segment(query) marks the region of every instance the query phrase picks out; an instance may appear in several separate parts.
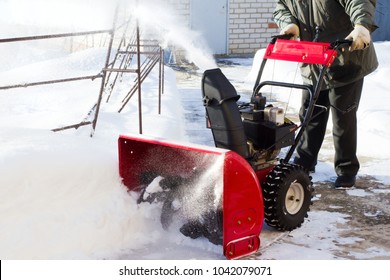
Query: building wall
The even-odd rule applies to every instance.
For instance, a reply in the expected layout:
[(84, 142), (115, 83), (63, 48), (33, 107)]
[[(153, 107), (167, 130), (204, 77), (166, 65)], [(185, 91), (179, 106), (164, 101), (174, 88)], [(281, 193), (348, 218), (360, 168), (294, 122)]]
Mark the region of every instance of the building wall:
[(253, 54), (260, 48), (264, 48), (269, 42), (270, 37), (278, 33), (278, 29), (272, 18), (272, 13), (275, 6), (275, 0), (229, 0), (229, 47), (229, 54), (234, 55)]
[[(229, 0), (228, 44), (228, 55), (252, 55), (260, 48), (264, 48), (268, 43), (271, 36), (278, 33), (278, 29), (272, 18), (272, 13), (275, 6), (275, 0)], [(182, 18), (182, 23), (188, 26), (190, 25), (190, 0), (164, 0), (174, 8), (178, 16)], [(203, 0), (206, 1), (213, 1), (211, 0)]]
[(190, 24), (190, 0), (163, 0), (166, 2), (174, 8), (178, 17), (182, 19), (183, 24), (184, 24), (187, 26), (191, 25)]
[[(272, 13), (276, 4), (276, 0), (229, 0), (228, 45), (228, 55), (252, 55), (260, 48), (266, 47), (272, 35), (276, 35), (279, 31), (272, 17)], [(373, 40), (389, 40), (390, 36), (390, 22), (389, 17), (390, 5), (388, 0), (378, 0), (377, 5), (377, 11), (376, 18), (380, 27), (373, 35)], [(179, 16), (182, 17), (183, 24), (190, 26), (190, 4), (191, 0), (164, 0), (173, 6)], [(211, 0), (196, 0), (199, 1), (213, 1)]]

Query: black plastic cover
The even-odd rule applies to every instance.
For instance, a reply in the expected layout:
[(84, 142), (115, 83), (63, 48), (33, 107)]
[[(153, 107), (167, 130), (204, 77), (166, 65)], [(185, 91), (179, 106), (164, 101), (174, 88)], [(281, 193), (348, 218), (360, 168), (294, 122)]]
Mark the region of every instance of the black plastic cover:
[(224, 148), (232, 150), (236, 152), (245, 158), (248, 158), (249, 154), (246, 138), (240, 112), (238, 107), (237, 102), (240, 97), (237, 93), (234, 87), (225, 76), (220, 69), (211, 69), (204, 72), (202, 83), (202, 93), (207, 115), (212, 131), (216, 147)]

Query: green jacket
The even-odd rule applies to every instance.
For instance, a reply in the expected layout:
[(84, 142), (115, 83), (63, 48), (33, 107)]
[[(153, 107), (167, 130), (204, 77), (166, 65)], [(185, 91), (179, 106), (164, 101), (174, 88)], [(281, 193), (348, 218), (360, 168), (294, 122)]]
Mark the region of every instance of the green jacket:
[[(276, 8), (273, 15), (276, 22), (281, 29), (289, 24), (294, 23), (298, 25), (300, 29), (300, 39), (304, 41), (313, 41), (316, 35), (316, 26), (319, 30), (318, 35), (318, 42), (333, 42), (339, 39), (344, 39), (353, 29), (356, 24), (360, 24), (364, 26), (372, 32), (377, 28), (374, 21), (376, 5), (376, 0), (277, 0)], [(327, 88), (337, 87), (342, 86), (360, 79), (372, 72), (378, 67), (378, 62), (373, 44), (371, 43), (367, 49), (350, 52), (346, 50), (339, 55), (335, 62), (330, 68), (325, 79), (325, 84)], [(301, 68), (304, 81), (311, 84), (315, 81), (319, 71), (317, 67), (303, 64)]]

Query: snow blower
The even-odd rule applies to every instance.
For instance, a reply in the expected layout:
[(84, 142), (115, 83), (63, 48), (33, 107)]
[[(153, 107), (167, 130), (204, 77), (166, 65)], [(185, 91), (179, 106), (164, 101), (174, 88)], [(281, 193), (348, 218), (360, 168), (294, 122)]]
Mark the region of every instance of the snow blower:
[[(139, 202), (161, 203), (161, 223), (164, 228), (169, 228), (171, 224), (180, 220), (180, 231), (186, 236), (193, 238), (204, 237), (213, 243), (222, 245), (224, 255), (230, 260), (254, 253), (260, 249), (260, 235), (264, 221), (270, 226), (280, 231), (291, 231), (301, 226), (308, 214), (310, 208), (313, 189), (309, 171), (298, 165), (288, 163), (305, 128), (313, 117), (313, 111), (320, 92), (326, 71), (332, 64), (340, 47), (351, 42), (339, 41), (331, 44), (315, 42), (292, 41), (277, 35), (267, 47), (258, 75), (250, 102), (246, 103), (237, 103), (240, 97), (233, 86), (219, 69), (205, 70), (202, 81), (202, 93), (208, 125), (211, 129), (216, 147), (181, 143), (141, 136), (120, 135), (119, 140), (119, 170), (124, 184), (130, 191), (139, 191)], [(313, 64), (319, 65), (321, 71), (317, 82), (314, 86), (272, 81), (260, 81), (266, 62), (271, 59)], [(310, 93), (311, 99), (304, 119), (299, 126), (285, 117), (284, 109), (268, 105), (266, 98), (260, 91), (266, 86), (292, 88), (306, 90)], [(282, 148), (289, 148), (284, 158), (278, 158)]]

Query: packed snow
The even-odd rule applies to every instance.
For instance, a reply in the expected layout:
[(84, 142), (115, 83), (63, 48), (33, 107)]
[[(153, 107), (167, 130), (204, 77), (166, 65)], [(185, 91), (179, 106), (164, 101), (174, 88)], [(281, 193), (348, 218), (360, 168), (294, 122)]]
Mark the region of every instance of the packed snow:
[[(97, 100), (100, 83), (100, 79), (0, 91), (0, 259), (224, 259), (221, 247), (210, 243), (204, 239), (193, 240), (180, 234), (176, 228), (163, 229), (159, 219), (160, 206), (146, 203), (137, 204), (137, 193), (128, 192), (119, 175), (117, 139), (120, 134), (138, 134), (137, 96), (133, 98), (122, 113), (118, 113), (122, 93), (127, 91), (134, 77), (129, 76), (120, 83), (109, 103), (103, 102), (96, 129), (91, 137), (91, 126), (57, 132), (50, 130), (82, 121)], [(98, 47), (71, 53), (51, 44), (29, 42), (1, 44), (0, 86), (81, 75), (93, 75), (100, 72), (105, 60), (106, 48)], [(387, 78), (390, 72), (390, 42), (376, 42), (375, 46), (378, 54), (380, 65), (379, 69), (367, 77), (359, 111), (359, 156), (363, 159), (360, 174), (372, 176), (384, 184), (390, 184), (389, 170), (390, 112), (388, 108), (390, 101)], [(262, 239), (263, 259), (334, 259), (335, 239), (340, 245), (356, 242), (352, 237), (342, 237), (338, 235), (338, 224), (346, 223), (346, 215), (322, 211), (310, 212), (310, 220), (299, 229), (288, 234), (303, 245), (298, 249), (295, 245), (274, 241), (272, 236)], [(166, 65), (165, 70), (165, 90), (162, 101), (162, 114), (157, 111), (158, 73), (156, 68), (142, 85), (143, 117), (143, 133), (148, 136), (187, 142), (192, 142), (187, 133), (183, 98), (178, 88), (175, 71)], [(37, 11), (36, 17), (25, 17), (23, 13), (31, 10), (30, 1), (2, 1), (1, 6), (9, 12), (10, 17), (1, 17), (0, 38), (14, 37), (34, 34), (34, 30), (43, 30), (48, 24), (51, 30), (63, 30), (64, 26), (52, 26), (59, 21), (56, 17), (45, 18)], [(235, 83), (241, 77), (238, 88), (251, 88), (263, 49), (254, 59), (230, 59), (236, 66), (221, 68)], [(332, 166), (332, 147), (325, 147), (313, 181), (327, 180), (335, 176)], [(187, 48), (191, 54), (190, 59), (200, 66), (199, 73), (209, 67), (215, 67), (215, 62), (195, 45)], [(296, 76), (294, 67), (280, 67), (277, 75), (281, 77)], [(356, 255), (357, 259), (384, 253), (374, 249), (366, 255)], [(91, 22), (81, 22), (80, 26), (87, 29), (96, 28)], [(360, 190), (351, 190), (350, 196), (367, 195)], [(211, 132), (206, 130), (197, 138), (209, 138)], [(297, 109), (300, 103), (291, 99), (293, 108)], [(190, 85), (193, 89), (201, 89), (197, 82)], [(95, 22), (105, 26), (100, 17), (96, 17)], [(51, 1), (39, 0), (36, 4), (46, 4)], [(179, 36), (175, 29), (169, 36)], [(283, 236), (275, 235), (275, 239), (282, 240)], [(263, 232), (272, 231), (266, 225)], [(75, 1), (66, 1), (69, 5)], [(366, 213), (373, 216), (378, 213)], [(83, 17), (76, 13), (76, 18)]]

